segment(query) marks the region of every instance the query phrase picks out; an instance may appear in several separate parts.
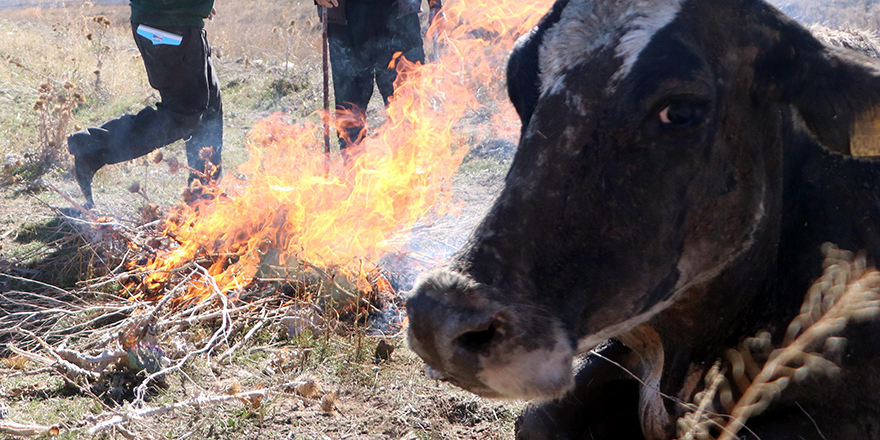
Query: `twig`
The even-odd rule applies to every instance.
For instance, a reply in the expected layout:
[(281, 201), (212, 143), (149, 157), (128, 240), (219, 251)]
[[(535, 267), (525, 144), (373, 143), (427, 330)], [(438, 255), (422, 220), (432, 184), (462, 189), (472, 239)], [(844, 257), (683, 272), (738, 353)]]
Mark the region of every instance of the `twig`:
[(264, 398), (273, 392), (306, 384), (306, 381), (291, 381), (272, 387), (240, 393), (225, 395), (198, 394), (190, 399), (155, 408), (145, 406), (138, 410), (131, 409), (125, 412), (115, 412), (100, 414), (96, 419), (107, 418), (104, 421), (97, 423), (87, 431), (91, 434), (96, 434), (126, 422), (152, 416), (166, 414), (175, 410), (191, 406), (207, 406), (237, 400), (248, 401), (255, 397), (260, 397)]
[(45, 283), (35, 280), (27, 278), (19, 277), (0, 272), (0, 276), (6, 277), (12, 279), (19, 281), (31, 283), (39, 285), (44, 287), (49, 288), (57, 292), (62, 293), (67, 296), (70, 293), (65, 290), (53, 285)]
[[(266, 321), (264, 316), (263, 320), (258, 321), (239, 342), (218, 357), (216, 361), (221, 362), (226, 358), (230, 356), (235, 352), (241, 348), (244, 344), (248, 342), (253, 335), (262, 328)], [(264, 313), (265, 316), (265, 310)]]
[(23, 424), (5, 420), (0, 420), (0, 434), (18, 436), (23, 437), (40, 436), (48, 434), (56, 435), (61, 432), (58, 427), (33, 424)]
[(95, 221), (95, 217), (93, 213), (82, 205), (78, 203), (57, 188), (49, 182), (44, 180), (41, 180), (42, 183), (62, 197), (76, 209), (86, 215), (91, 221)]
[(60, 356), (72, 364), (85, 368), (91, 368), (97, 371), (102, 371), (111, 363), (117, 362), (126, 357), (126, 351), (122, 350), (111, 351), (106, 349), (99, 355), (95, 356), (86, 355), (73, 350), (58, 348), (53, 350)]
[(134, 440), (137, 438), (136, 435), (127, 430), (126, 428), (120, 425), (116, 425), (114, 429), (118, 432), (124, 437), (129, 440)]
[(37, 363), (50, 366), (54, 364), (53, 360), (37, 354), (22, 350), (18, 348), (11, 344), (7, 344), (7, 348), (16, 354)]
[[(177, 318), (177, 319), (161, 321), (156, 324), (158, 328), (165, 328), (180, 325), (194, 325), (201, 322), (210, 321), (223, 317), (224, 313), (229, 316), (234, 316), (246, 311), (251, 310), (260, 305), (277, 300), (277, 298), (265, 298), (234, 308), (230, 309), (226, 312), (220, 311), (202, 314), (188, 318)], [(207, 307), (207, 300), (198, 307)]]
[(87, 370), (65, 360), (47, 343), (32, 332), (22, 329), (21, 332), (36, 340), (52, 357), (55, 361), (54, 365), (63, 375), (73, 382), (80, 377), (86, 377), (94, 379), (98, 379), (102, 375), (98, 372)]
[(221, 326), (201, 349), (188, 353), (185, 357), (175, 364), (147, 376), (144, 380), (135, 390), (135, 404), (142, 405), (144, 401), (144, 397), (148, 386), (156, 378), (171, 372), (179, 370), (191, 359), (196, 356), (203, 353), (208, 353), (212, 350), (219, 340), (231, 326), (231, 319), (228, 314), (229, 298), (220, 290), (213, 277), (208, 274), (206, 269), (199, 266), (195, 266), (203, 272), (214, 291), (216, 296), (221, 300), (223, 317)]

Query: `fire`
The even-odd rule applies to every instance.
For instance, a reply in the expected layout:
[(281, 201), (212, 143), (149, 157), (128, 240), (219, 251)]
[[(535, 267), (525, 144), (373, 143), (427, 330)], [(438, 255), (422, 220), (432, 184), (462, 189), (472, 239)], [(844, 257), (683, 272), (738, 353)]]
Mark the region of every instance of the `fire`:
[(266, 264), (282, 267), (337, 267), (354, 276), (356, 287), (369, 290), (364, 267), (394, 249), (394, 237), (408, 231), (420, 219), (454, 210), (451, 182), (475, 134), (463, 134), (462, 125), (467, 116), (480, 109), (491, 111), (493, 127), (481, 128), (514, 137), (518, 123), (503, 89), (506, 58), (516, 38), (529, 30), (548, 8), (552, 1), (516, 1), (460, 0), (446, 5), (447, 24), (440, 33), (443, 49), (439, 61), (423, 65), (401, 60), (396, 90), (387, 109), (387, 121), (370, 134), (344, 164), (341, 157), (328, 158), (323, 154), (321, 121), (287, 124), (279, 114), (258, 122), (248, 136), (249, 161), (236, 171), (245, 177), (243, 181), (228, 175), (220, 186), (197, 189), (212, 194), (213, 201), (180, 208), (166, 220), (166, 234), (176, 245), (159, 252), (143, 267), (146, 274), (135, 297), (159, 298), (170, 275), (194, 260), (209, 261), (207, 269), (194, 272), (184, 300), (202, 300), (217, 291), (236, 292), (248, 285)]

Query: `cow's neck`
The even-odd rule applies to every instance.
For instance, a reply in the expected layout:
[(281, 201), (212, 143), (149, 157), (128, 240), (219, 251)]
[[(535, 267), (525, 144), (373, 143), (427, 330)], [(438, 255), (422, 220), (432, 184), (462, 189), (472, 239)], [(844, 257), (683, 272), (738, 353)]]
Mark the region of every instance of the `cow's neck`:
[(776, 305), (775, 315), (789, 317), (779, 312), (794, 312), (802, 301), (807, 288), (821, 273), (821, 245), (827, 241), (850, 251), (864, 251), (873, 262), (880, 256), (880, 178), (880, 162), (874, 159), (847, 156), (824, 149), (803, 129), (794, 124), (791, 136), (797, 140), (786, 152), (786, 171), (783, 225), (779, 255), (779, 288), (783, 294), (778, 296), (785, 301)]
[[(650, 417), (642, 418), (646, 435), (657, 438), (674, 434), (674, 423), (682, 411), (677, 402), (663, 395), (689, 400), (698, 389), (696, 378), (700, 378), (719, 355), (722, 348), (733, 346), (743, 338), (762, 330), (778, 333), (784, 330), (799, 307), (811, 282), (821, 274), (821, 243), (831, 242), (845, 249), (866, 251), (869, 257), (880, 258), (880, 188), (880, 161), (846, 156), (823, 149), (812, 137), (784, 116), (781, 133), (784, 155), (784, 169), (778, 181), (771, 179), (771, 187), (778, 187), (781, 203), (771, 204), (769, 218), (781, 219), (762, 228), (754, 246), (739, 257), (737, 261), (709, 282), (689, 289), (675, 304), (658, 315), (647, 324), (621, 337), (633, 345), (640, 344), (639, 359), (630, 366), (644, 382), (639, 412)], [(719, 298), (741, 298), (748, 299), (738, 304), (719, 302)], [(663, 350), (651, 349), (644, 341), (659, 340)], [(681, 320), (684, 316), (696, 317), (692, 321)], [(701, 358), (703, 363), (691, 363)]]
[[(781, 228), (783, 189), (783, 140), (774, 143), (762, 152), (766, 175), (763, 220), (752, 236), (751, 244), (740, 253), (712, 279), (689, 288), (669, 307), (654, 317), (646, 325), (656, 334), (661, 350), (639, 349), (641, 359), (632, 365), (644, 383), (640, 399), (640, 414), (652, 416), (647, 420), (643, 417), (643, 430), (648, 438), (670, 438), (675, 436), (675, 422), (684, 410), (679, 401), (690, 401), (702, 377), (720, 355), (724, 347), (734, 346), (743, 335), (753, 334), (766, 317), (758, 312), (767, 308), (761, 303), (767, 301), (774, 286), (776, 277), (776, 260)], [(640, 339), (651, 332), (642, 331), (621, 336), (621, 340)]]
[[(702, 284), (691, 287), (671, 306), (653, 318), (648, 323), (620, 336), (621, 340), (637, 354), (630, 366), (643, 382), (640, 397), (640, 414), (646, 439), (672, 438), (675, 434), (675, 423), (685, 410), (678, 402), (689, 401), (697, 390), (698, 380), (719, 356), (722, 349), (736, 343), (736, 338), (745, 332), (744, 326), (753, 329), (758, 318), (751, 313), (756, 298), (764, 298), (775, 275), (773, 259), (779, 234), (779, 204), (769, 207), (768, 219), (778, 219), (762, 226), (755, 237), (754, 244), (714, 278)], [(729, 298), (742, 298), (742, 302), (732, 302)], [(744, 292), (758, 292), (749, 296)], [(774, 187), (782, 187), (779, 181)], [(693, 363), (695, 359), (703, 362)]]

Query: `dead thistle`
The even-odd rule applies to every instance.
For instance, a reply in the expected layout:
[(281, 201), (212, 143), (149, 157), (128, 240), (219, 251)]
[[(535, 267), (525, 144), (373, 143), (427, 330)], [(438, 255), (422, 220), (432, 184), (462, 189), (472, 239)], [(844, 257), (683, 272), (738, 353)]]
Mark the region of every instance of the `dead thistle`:
[(171, 174), (175, 174), (180, 170), (181, 166), (180, 162), (174, 157), (171, 157), (166, 160), (167, 166), (168, 164), (169, 171)]
[(265, 399), (265, 396), (261, 394), (248, 394), (241, 399), (241, 400), (244, 405), (249, 409), (253, 411), (257, 410), (261, 408)]
[(93, 72), (95, 76), (94, 88), (96, 92), (103, 93), (103, 87), (101, 81), (101, 71), (106, 54), (110, 52), (111, 48), (104, 44), (105, 36), (112, 23), (107, 17), (102, 14), (92, 17), (90, 21), (95, 24), (88, 23), (87, 28), (94, 27), (94, 30), (89, 31), (85, 37), (90, 43), (91, 49), (95, 56), (96, 62), (96, 68)]
[(229, 379), (221, 381), (217, 384), (217, 387), (222, 394), (229, 395), (233, 395), (241, 393), (241, 386), (238, 380), (234, 379)]
[[(311, 374), (306, 373), (299, 376), (296, 381), (301, 383), (295, 387), (295, 391), (300, 397), (311, 398), (317, 395), (321, 390), (321, 384), (318, 378)], [(323, 406), (323, 399), (322, 401), (322, 408)]]
[(336, 405), (337, 397), (336, 393), (331, 392), (324, 395), (321, 400), (320, 404), (322, 411), (328, 414), (332, 414), (335, 410)]
[(38, 113), (38, 120), (37, 129), (39, 141), (42, 147), (38, 158), (46, 167), (60, 163), (64, 145), (68, 126), (72, 119), (74, 109), (86, 100), (84, 95), (76, 90), (75, 85), (68, 81), (63, 83), (61, 87), (56, 87), (52, 81), (46, 81), (39, 87), (39, 95), (33, 107)]
[(28, 366), (28, 360), (25, 356), (14, 355), (3, 359), (2, 360), (3, 365), (7, 368), (19, 370), (23, 370)]

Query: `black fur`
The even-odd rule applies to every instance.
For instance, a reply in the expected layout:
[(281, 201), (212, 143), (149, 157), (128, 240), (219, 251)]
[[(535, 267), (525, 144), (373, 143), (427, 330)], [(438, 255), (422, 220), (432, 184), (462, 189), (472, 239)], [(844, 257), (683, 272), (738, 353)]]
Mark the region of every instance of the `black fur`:
[(510, 55), (507, 70), (507, 82), (509, 98), (520, 116), (522, 123), (522, 131), (525, 131), (537, 103), (540, 91), (539, 66), (539, 51), (544, 34), (549, 27), (558, 22), (561, 12), (569, 0), (563, 0), (556, 3), (551, 10), (533, 29), (530, 37), (515, 48)]

